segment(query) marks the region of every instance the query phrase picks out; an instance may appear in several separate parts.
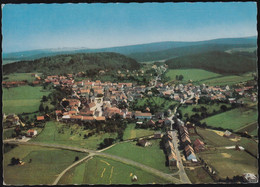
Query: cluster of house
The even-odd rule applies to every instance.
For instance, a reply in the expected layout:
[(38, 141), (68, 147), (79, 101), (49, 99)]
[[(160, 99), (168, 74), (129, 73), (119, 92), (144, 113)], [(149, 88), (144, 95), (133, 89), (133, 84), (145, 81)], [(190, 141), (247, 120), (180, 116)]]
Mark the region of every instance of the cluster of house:
[(195, 125), (188, 122), (185, 125), (181, 120), (177, 119), (178, 128), (180, 137), (181, 143), (184, 148), (185, 156), (186, 156), (186, 160), (194, 162), (197, 162), (196, 154), (194, 154), (204, 150), (205, 150), (205, 146), (203, 142), (199, 139), (197, 139), (192, 143), (190, 139), (190, 133), (195, 133)]
[(173, 145), (172, 141), (172, 137), (169, 131), (165, 134), (164, 139), (165, 137), (165, 149), (167, 154), (168, 162), (170, 167), (178, 167), (178, 163), (176, 153), (176, 151)]

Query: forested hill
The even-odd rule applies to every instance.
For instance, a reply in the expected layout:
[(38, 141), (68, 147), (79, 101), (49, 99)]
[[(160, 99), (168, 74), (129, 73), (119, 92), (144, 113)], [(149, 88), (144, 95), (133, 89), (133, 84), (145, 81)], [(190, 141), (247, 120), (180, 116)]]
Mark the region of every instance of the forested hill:
[(256, 56), (254, 57), (248, 57), (248, 56), (237, 53), (231, 54), (224, 52), (217, 51), (213, 51), (211, 52), (203, 53), (199, 54), (191, 55), (175, 58), (168, 60), (165, 62), (171, 70), (172, 69), (197, 68), (206, 70), (217, 73), (224, 74), (241, 74), (252, 71), (256, 71)]
[(5, 74), (16, 73), (37, 72), (49, 74), (57, 74), (70, 73), (85, 72), (90, 70), (94, 71), (103, 70), (121, 70), (125, 69), (132, 70), (140, 68), (140, 64), (133, 59), (117, 53), (103, 52), (105, 53), (91, 53), (83, 54), (85, 53), (66, 55), (61, 55), (49, 57), (46, 57), (30, 61), (22, 61), (16, 62), (9, 64), (3, 65), (3, 73)]

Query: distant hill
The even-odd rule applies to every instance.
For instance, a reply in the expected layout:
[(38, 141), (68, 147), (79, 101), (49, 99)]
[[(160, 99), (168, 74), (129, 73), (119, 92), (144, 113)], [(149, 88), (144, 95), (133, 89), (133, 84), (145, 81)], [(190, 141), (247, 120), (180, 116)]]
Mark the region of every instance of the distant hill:
[(217, 51), (212, 51), (210, 52), (197, 54), (174, 58), (166, 61), (165, 63), (167, 64), (170, 69), (178, 69), (193, 68), (197, 68), (207, 70), (209, 71), (226, 75), (231, 74), (241, 74), (252, 71), (256, 71), (256, 56), (249, 57), (245, 55), (237, 53), (231, 54), (225, 52)]
[(164, 59), (168, 59), (177, 57), (182, 56), (190, 55), (207, 52), (212, 51), (225, 51), (229, 49), (240, 47), (245, 47), (243, 48), (249, 47), (253, 47), (256, 45), (254, 44), (214, 44), (208, 43), (210, 44), (203, 44), (187, 46), (183, 47), (173, 48), (165, 50), (153, 52), (139, 53), (135, 53), (128, 55), (130, 57), (135, 59), (139, 62), (156, 61)]
[[(257, 41), (256, 43), (257, 37), (247, 37), (245, 38), (229, 38), (209, 40), (205, 41), (187, 42), (168, 41), (162, 42), (157, 42), (145, 44), (141, 44), (125, 46), (105, 48), (95, 49), (82, 48), (80, 49), (71, 49), (67, 48), (63, 49), (51, 49), (35, 50), (19, 52), (9, 53), (3, 53), (3, 58), (4, 62), (9, 62), (5, 60), (11, 61), (22, 60), (32, 60), (43, 57), (60, 55), (63, 54), (88, 53), (105, 52), (113, 52), (122, 54), (126, 55), (130, 55), (130, 57), (135, 57), (138, 61), (142, 55), (134, 53), (147, 53), (167, 50), (176, 48), (206, 44), (212, 44), (235, 45), (256, 45)], [(150, 58), (147, 58), (147, 56), (152, 56), (150, 55), (144, 54), (146, 57), (145, 61), (146, 60), (150, 61)], [(166, 59), (166, 55), (162, 55), (160, 58)], [(168, 58), (172, 58), (172, 53), (170, 57), (169, 55)], [(163, 60), (162, 59), (154, 58), (159, 60)], [(157, 55), (159, 54), (155, 54), (155, 56)], [(167, 52), (164, 53), (167, 54)]]
[(140, 64), (133, 59), (120, 54), (114, 53), (90, 53), (86, 54), (80, 53), (81, 54), (61, 55), (50, 57), (46, 57), (30, 61), (22, 61), (4, 65), (3, 70), (4, 74), (17, 73), (23, 73), (36, 72), (50, 74), (57, 74), (70, 73), (85, 72), (88, 70), (98, 71), (99, 70), (106, 70), (104, 69), (110, 70), (127, 69), (132, 70), (140, 68)]

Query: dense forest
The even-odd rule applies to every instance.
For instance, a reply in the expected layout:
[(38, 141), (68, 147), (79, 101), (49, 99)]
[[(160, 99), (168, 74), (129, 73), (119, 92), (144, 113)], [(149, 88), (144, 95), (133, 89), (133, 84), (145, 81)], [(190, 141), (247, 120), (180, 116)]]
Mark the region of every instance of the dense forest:
[(73, 73), (90, 71), (107, 70), (109, 71), (114, 70), (127, 70), (125, 69), (131, 70), (140, 69), (140, 64), (133, 59), (117, 53), (103, 52), (105, 53), (83, 53), (67, 55), (61, 55), (50, 57), (46, 57), (30, 61), (22, 61), (16, 62), (9, 64), (3, 65), (3, 71), (4, 75), (12, 73), (23, 73), (36, 72), (48, 74), (56, 74)]

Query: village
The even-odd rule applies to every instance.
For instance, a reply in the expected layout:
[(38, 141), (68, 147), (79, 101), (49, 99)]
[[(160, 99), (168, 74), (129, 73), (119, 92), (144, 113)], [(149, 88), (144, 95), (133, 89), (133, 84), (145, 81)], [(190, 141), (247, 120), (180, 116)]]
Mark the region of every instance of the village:
[[(188, 105), (197, 106), (201, 98), (209, 102), (214, 101), (222, 103), (236, 104), (236, 106), (243, 105), (243, 97), (246, 97), (253, 101), (256, 101), (257, 94), (249, 91), (255, 87), (251, 86), (241, 86), (237, 88), (231, 88), (227, 85), (221, 87), (219, 86), (193, 85), (191, 80), (189, 84), (166, 85), (160, 81), (161, 74), (166, 71), (167, 66), (163, 66), (158, 67), (155, 65), (151, 67), (159, 74), (155, 78), (150, 80), (149, 85), (138, 85), (130, 82), (102, 82), (99, 80), (92, 81), (87, 78), (75, 82), (77, 75), (73, 74), (61, 75), (50, 75), (44, 78), (39, 77), (37, 74), (32, 74), (36, 80), (32, 82), (34, 85), (41, 84), (50, 85), (55, 89), (67, 90), (69, 94), (60, 101), (59, 107), (54, 110), (54, 115), (47, 114), (36, 117), (35, 124), (39, 126), (50, 120), (50, 115), (57, 121), (65, 123), (91, 124), (101, 122), (106, 123), (106, 121), (113, 118), (135, 121), (137, 128), (150, 128), (155, 130), (154, 135), (136, 139), (138, 145), (145, 147), (151, 145), (149, 138), (162, 139), (167, 157), (168, 166), (173, 170), (179, 168), (180, 176), (182, 181), (190, 182), (185, 172), (184, 167), (194, 167), (203, 166), (208, 173), (214, 178), (217, 172), (196, 154), (208, 149), (204, 142), (199, 138), (191, 140), (190, 135), (197, 134), (195, 125), (186, 119), (183, 121), (178, 118), (179, 114), (178, 108), (183, 104)], [(143, 108), (139, 111), (130, 109), (130, 105), (135, 101), (147, 97), (152, 97), (154, 96), (163, 98), (180, 103), (168, 109), (167, 112), (163, 111), (152, 113), (149, 107)], [(4, 123), (23, 127), (26, 125), (14, 114), (4, 115)], [(26, 136), (19, 136), (20, 141), (27, 141), (37, 136), (37, 130), (33, 129), (28, 129)], [(3, 82), (3, 86), (8, 87), (24, 85), (26, 82), (14, 82)], [(223, 136), (230, 138), (237, 136), (227, 130)], [(254, 174), (249, 173), (243, 176), (251, 176), (246, 181), (257, 180)], [(227, 149), (245, 150), (242, 146), (235, 145)]]

